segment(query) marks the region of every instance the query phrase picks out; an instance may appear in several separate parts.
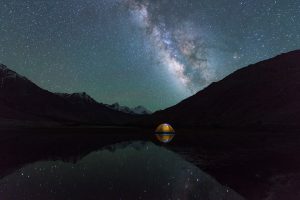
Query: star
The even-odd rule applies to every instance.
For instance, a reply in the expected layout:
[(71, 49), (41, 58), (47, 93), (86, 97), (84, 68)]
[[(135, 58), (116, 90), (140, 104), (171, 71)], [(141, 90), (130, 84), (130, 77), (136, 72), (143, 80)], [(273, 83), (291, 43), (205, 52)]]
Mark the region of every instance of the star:
[(139, 0), (118, 0), (38, 1), (2, 0), (0, 11), (0, 63), (25, 76), (42, 88), (55, 92), (85, 92), (99, 102), (110, 104), (117, 102), (130, 107), (142, 105), (153, 111), (171, 106), (190, 96), (214, 82), (220, 80), (229, 74), (238, 69), (285, 52), (300, 48), (300, 25), (297, 20), (300, 16), (300, 2), (296, 0), (282, 1), (263, 1), (255, 0), (250, 3), (245, 0), (221, 1), (197, 0), (167, 0), (161, 1)]

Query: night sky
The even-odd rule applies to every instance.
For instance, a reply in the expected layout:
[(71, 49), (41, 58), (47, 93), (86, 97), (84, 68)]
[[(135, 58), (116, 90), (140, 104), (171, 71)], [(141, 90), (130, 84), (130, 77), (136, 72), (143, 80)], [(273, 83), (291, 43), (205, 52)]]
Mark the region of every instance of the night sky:
[(198, 91), (212, 82), (220, 79), (239, 68), (276, 55), (300, 48), (300, 0), (150, 0), (68, 0), (62, 1), (50, 0), (0, 0), (0, 62), (28, 78), (43, 88), (56, 92), (86, 92), (99, 102), (110, 103), (118, 102), (123, 105), (132, 106), (142, 105), (152, 110), (161, 109), (175, 104)]

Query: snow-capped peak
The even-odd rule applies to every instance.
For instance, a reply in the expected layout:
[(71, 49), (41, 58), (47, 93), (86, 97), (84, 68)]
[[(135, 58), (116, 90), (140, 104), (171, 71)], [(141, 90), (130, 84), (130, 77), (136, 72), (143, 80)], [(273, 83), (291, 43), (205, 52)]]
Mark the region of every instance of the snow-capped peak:
[(87, 103), (97, 103), (94, 99), (84, 92), (81, 92), (77, 93), (70, 93), (72, 94), (64, 93), (55, 93), (58, 95), (67, 99), (75, 101), (79, 101), (77, 100)]
[(112, 109), (126, 113), (135, 114), (151, 114), (151, 112), (145, 108), (141, 106), (133, 107), (135, 108), (130, 108), (126, 106), (120, 106), (119, 103), (113, 103), (115, 104), (107, 105), (106, 106)]
[(132, 109), (136, 114), (151, 114), (151, 111), (147, 110), (145, 107), (141, 106), (138, 106)]

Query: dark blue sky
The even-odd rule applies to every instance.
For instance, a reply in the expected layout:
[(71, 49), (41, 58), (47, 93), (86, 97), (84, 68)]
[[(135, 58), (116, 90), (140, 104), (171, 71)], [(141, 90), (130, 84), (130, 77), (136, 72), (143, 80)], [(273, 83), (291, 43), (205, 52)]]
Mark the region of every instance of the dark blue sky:
[(188, 0), (67, 0), (63, 1), (33, 0), (1, 0), (0, 9), (0, 62), (19, 73), (24, 75), (40, 86), (54, 92), (74, 92), (85, 91), (99, 102), (110, 103), (118, 102), (130, 106), (143, 105), (152, 110), (161, 109), (172, 105), (195, 93), (212, 82), (220, 79), (239, 68), (276, 55), (285, 52), (300, 48), (300, 0), (294, 0)]

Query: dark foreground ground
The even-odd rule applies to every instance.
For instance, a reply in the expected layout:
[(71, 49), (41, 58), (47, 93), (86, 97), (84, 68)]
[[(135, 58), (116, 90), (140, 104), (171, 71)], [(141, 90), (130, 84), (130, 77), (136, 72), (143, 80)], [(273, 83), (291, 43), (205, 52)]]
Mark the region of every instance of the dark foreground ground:
[(214, 177), (222, 184), (228, 186), (248, 199), (300, 199), (300, 134), (296, 132), (271, 132), (249, 131), (211, 130), (177, 130), (177, 135), (171, 143), (165, 145), (157, 142), (151, 130), (135, 128), (97, 127), (78, 127), (74, 128), (32, 129), (0, 129), (0, 178), (1, 178), (13, 172), (17, 169), (27, 164), (43, 160), (63, 160), (69, 162), (75, 162), (89, 153), (101, 148), (118, 142), (139, 140), (152, 141), (157, 144), (162, 145), (171, 150), (181, 155), (187, 160), (195, 164), (201, 169)]

